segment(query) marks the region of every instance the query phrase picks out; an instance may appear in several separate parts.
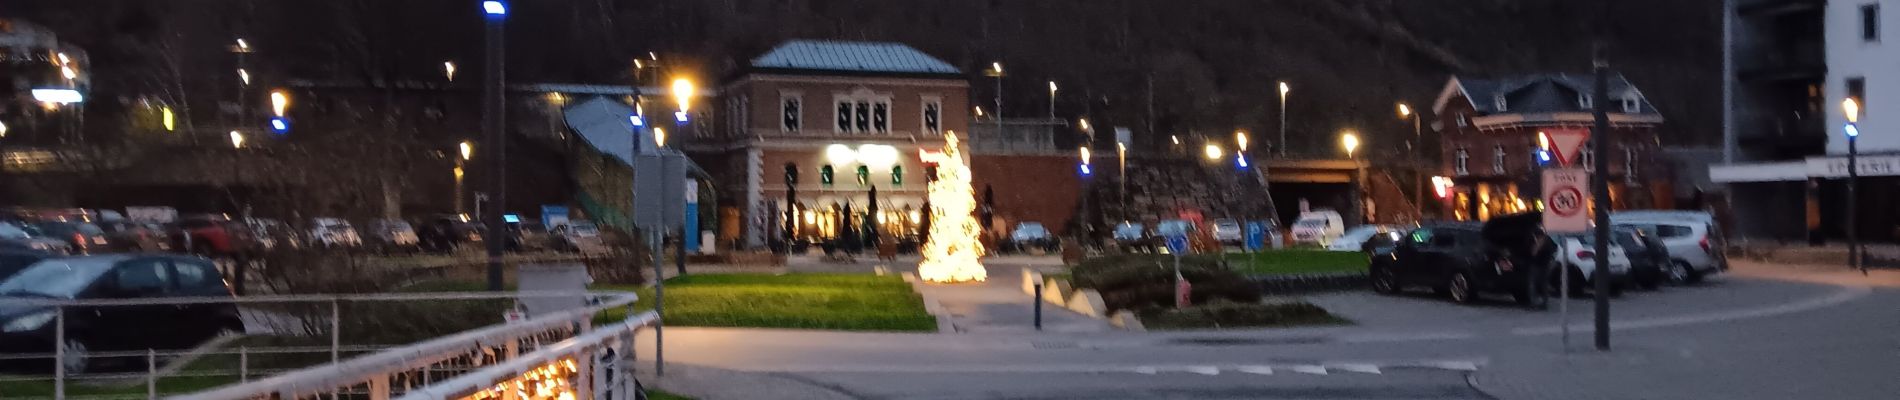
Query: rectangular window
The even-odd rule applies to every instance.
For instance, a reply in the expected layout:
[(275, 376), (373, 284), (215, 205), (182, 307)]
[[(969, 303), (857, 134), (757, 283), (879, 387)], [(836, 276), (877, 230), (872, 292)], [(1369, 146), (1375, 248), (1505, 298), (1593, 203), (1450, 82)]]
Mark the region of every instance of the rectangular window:
[(1459, 176), (1464, 176), (1469, 174), (1468, 167), (1469, 155), (1467, 149), (1463, 147), (1459, 147), (1456, 151), (1455, 156), (1455, 174)]
[(846, 100), (839, 100), (836, 105), (836, 111), (835, 132), (846, 133), (853, 131), (853, 111), (852, 104)]
[(1622, 108), (1625, 113), (1638, 113), (1640, 110), (1640, 102), (1638, 97), (1634, 95), (1626, 95), (1621, 102)]
[(1594, 103), (1592, 95), (1588, 94), (1580, 93), (1578, 96), (1578, 100), (1579, 108), (1586, 110), (1592, 110), (1594, 107)]
[(856, 114), (855, 125), (855, 131), (862, 133), (871, 131), (870, 102), (861, 100), (855, 103)]
[(1846, 97), (1854, 99), (1860, 106), (1862, 110), (1867, 109), (1867, 100), (1865, 97), (1866, 83), (1864, 77), (1851, 77), (1846, 79), (1845, 84), (1845, 91)]
[(1506, 159), (1506, 154), (1502, 145), (1494, 145), (1493, 173), (1502, 174), (1506, 171), (1505, 163)]
[(1867, 4), (1860, 7), (1861, 34), (1863, 41), (1868, 42), (1879, 42), (1879, 4)]
[(788, 95), (781, 98), (781, 125), (782, 131), (794, 133), (800, 130), (802, 126), (802, 98), (792, 95)]
[(941, 133), (941, 98), (924, 98), (922, 105), (922, 113), (921, 117), (922, 125), (921, 129), (923, 133), (935, 135)]
[(1508, 103), (1505, 96), (1501, 94), (1495, 95), (1494, 96), (1493, 100), (1495, 108), (1500, 112), (1508, 111)]
[(875, 132), (888, 134), (890, 131), (889, 117), (890, 105), (888, 101), (880, 101), (873, 104), (872, 113), (872, 128)]

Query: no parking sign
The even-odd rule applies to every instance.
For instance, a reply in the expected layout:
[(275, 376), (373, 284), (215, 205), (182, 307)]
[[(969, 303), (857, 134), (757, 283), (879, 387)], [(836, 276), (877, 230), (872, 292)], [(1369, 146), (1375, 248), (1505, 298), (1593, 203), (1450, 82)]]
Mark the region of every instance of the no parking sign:
[(1543, 200), (1545, 204), (1542, 219), (1546, 232), (1556, 233), (1563, 232), (1583, 232), (1589, 230), (1588, 197), (1589, 190), (1587, 173), (1580, 169), (1565, 168), (1543, 170)]

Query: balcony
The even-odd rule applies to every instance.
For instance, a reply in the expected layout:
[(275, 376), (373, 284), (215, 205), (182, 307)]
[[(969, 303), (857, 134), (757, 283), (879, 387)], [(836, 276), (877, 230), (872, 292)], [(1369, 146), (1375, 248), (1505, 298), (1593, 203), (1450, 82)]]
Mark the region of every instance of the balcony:
[(1752, 113), (1738, 116), (1738, 143), (1743, 151), (1753, 154), (1755, 159), (1793, 159), (1822, 152), (1827, 141), (1825, 122), (1823, 118), (1810, 118), (1790, 117), (1760, 113)]

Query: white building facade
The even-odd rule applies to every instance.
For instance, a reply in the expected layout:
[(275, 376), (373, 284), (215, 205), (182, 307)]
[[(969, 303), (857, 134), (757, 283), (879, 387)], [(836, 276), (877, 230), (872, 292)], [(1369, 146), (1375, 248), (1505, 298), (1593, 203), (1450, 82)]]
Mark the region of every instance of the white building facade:
[(1900, 25), (1900, 2), (1872, 0), (1837, 0), (1828, 2), (1825, 17), (1826, 56), (1828, 75), (1825, 91), (1830, 111), (1827, 115), (1828, 139), (1827, 152), (1831, 155), (1846, 155), (1848, 147), (1842, 130), (1847, 120), (1841, 106), (1843, 98), (1855, 97), (1863, 109), (1858, 125), (1862, 133), (1858, 140), (1858, 151), (1863, 154), (1900, 152), (1900, 36), (1890, 29)]

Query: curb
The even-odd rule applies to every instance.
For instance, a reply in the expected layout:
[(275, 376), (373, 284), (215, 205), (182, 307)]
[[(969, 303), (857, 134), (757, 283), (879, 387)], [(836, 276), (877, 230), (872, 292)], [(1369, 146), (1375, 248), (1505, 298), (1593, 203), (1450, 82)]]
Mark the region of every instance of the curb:
[(921, 297), (927, 313), (935, 318), (939, 333), (957, 333), (949, 312), (944, 309), (940, 302), (925, 289), (922, 282), (914, 272), (903, 272), (901, 276), (903, 280), (910, 284), (913, 291)]

